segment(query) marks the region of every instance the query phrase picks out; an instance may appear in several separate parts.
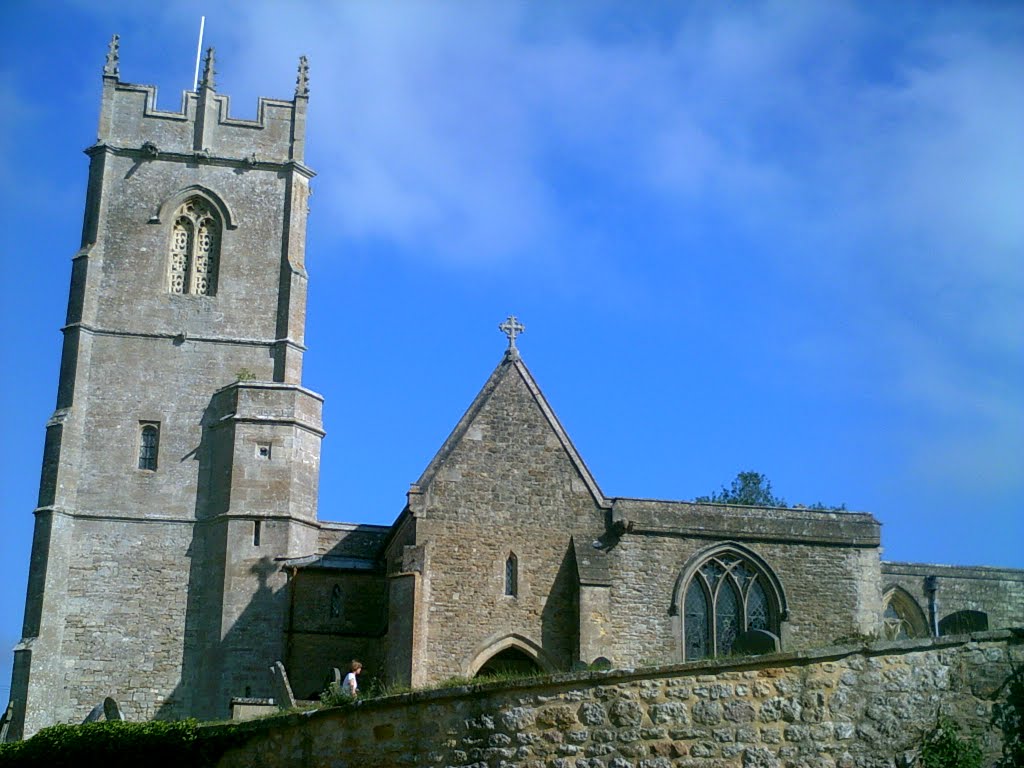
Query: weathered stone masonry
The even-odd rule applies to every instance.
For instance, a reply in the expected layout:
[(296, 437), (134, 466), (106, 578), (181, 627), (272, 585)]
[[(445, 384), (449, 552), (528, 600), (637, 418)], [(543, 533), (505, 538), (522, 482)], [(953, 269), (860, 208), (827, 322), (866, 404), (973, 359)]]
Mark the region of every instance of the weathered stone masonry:
[(222, 758), (220, 768), (273, 768), (298, 765), (314, 768), (425, 766), (469, 768), (799, 768), (817, 766), (836, 768), (882, 768), (906, 764), (942, 712), (980, 735), (989, 757), (999, 753), (999, 738), (988, 726), (994, 700), (1006, 695), (1000, 688), (1014, 666), (1024, 664), (1024, 634), (994, 632), (935, 640), (882, 643), (872, 648), (840, 647), (754, 660), (742, 659), (644, 670), (585, 674), (544, 683), (528, 682), (412, 694), (343, 708), (296, 715), (252, 725), (252, 740)]
[[(301, 386), (306, 278), (303, 255), (309, 178), (314, 174), (303, 165), (307, 93), (302, 74), (292, 101), (261, 99), (256, 121), (234, 119), (214, 84), (211, 51), (199, 90), (184, 94), (179, 112), (157, 109), (155, 88), (121, 81), (115, 37), (105, 66), (97, 141), (88, 150), (90, 168), (81, 245), (73, 260), (57, 405), (47, 431), (22, 641), (14, 651), (12, 739), (55, 722), (79, 722), (103, 696), (115, 695), (129, 719), (224, 716), (231, 694), (270, 695), (264, 660), (283, 656), (286, 575), (272, 558), (315, 551), (321, 399)], [(158, 435), (146, 467), (140, 457), (143, 427)], [(203, 213), (187, 222), (186, 209)]]

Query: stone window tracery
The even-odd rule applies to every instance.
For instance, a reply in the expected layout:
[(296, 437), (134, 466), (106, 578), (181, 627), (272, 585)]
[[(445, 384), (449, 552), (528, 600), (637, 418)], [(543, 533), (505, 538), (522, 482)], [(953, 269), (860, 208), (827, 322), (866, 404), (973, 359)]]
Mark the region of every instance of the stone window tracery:
[(893, 587), (886, 591), (883, 597), (882, 633), (884, 639), (894, 640), (930, 636), (928, 624), (922, 611), (912, 596), (900, 587)]
[(735, 551), (723, 551), (709, 557), (694, 570), (685, 589), (682, 603), (683, 657), (688, 661), (730, 654), (738, 635), (751, 630), (759, 630), (778, 635), (780, 608), (770, 595), (774, 594), (766, 573), (759, 567)]
[(190, 294), (210, 297), (216, 293), (221, 231), (221, 225), (217, 214), (207, 201), (200, 197), (196, 196), (185, 201), (174, 214), (170, 250), (169, 277), (169, 291), (174, 294)]

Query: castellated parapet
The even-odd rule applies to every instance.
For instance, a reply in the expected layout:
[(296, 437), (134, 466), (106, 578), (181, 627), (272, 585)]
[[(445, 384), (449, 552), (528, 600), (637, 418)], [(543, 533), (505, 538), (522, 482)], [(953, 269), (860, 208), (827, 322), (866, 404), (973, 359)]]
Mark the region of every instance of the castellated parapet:
[(57, 407), (47, 426), (23, 638), (16, 650), (12, 692), (16, 712), (10, 736), (16, 738), (53, 722), (79, 721), (99, 700), (116, 694), (128, 719), (226, 715), (230, 691), (266, 695), (263, 659), (283, 657), (284, 577), (274, 560), (315, 550), (322, 398), (301, 387), (307, 277), (303, 254), (311, 170), (303, 165), (309, 76), (303, 59), (293, 100), (260, 99), (256, 121), (231, 118), (228, 97), (215, 92), (212, 48), (198, 90), (184, 93), (180, 112), (158, 111), (155, 87), (121, 82), (116, 37), (103, 70), (98, 141), (87, 150), (90, 166), (82, 241), (73, 263)]

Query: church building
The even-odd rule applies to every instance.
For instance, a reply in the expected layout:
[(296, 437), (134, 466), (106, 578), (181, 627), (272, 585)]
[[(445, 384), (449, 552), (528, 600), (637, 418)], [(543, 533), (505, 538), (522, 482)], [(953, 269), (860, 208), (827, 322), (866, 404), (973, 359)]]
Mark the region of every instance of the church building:
[(260, 98), (256, 120), (236, 119), (215, 86), (212, 48), (198, 89), (184, 93), (179, 111), (157, 110), (155, 87), (121, 81), (116, 35), (103, 66), (98, 139), (92, 147), (81, 246), (73, 257), (57, 402), (46, 431), (22, 641), (16, 646), (8, 739), (19, 739), (57, 722), (81, 722), (95, 705), (111, 695), (129, 720), (228, 717), (233, 699), (273, 696), (269, 666), (282, 660), (299, 697), (319, 691), (330, 669), (357, 657), (386, 681), (415, 686), (502, 669), (568, 671), (595, 663), (622, 666), (692, 662), (732, 653), (803, 650), (872, 635), (891, 639), (1024, 625), (1024, 571), (883, 562), (878, 521), (869, 513), (683, 502), (605, 496), (516, 348), (521, 325), (513, 316), (500, 326), (507, 336), (495, 369), (409, 492), (406, 504), (390, 527), (321, 521), (317, 509), (323, 402), (302, 380), (307, 283), (305, 233), (312, 170), (304, 164), (309, 71), (303, 57), (291, 100)]

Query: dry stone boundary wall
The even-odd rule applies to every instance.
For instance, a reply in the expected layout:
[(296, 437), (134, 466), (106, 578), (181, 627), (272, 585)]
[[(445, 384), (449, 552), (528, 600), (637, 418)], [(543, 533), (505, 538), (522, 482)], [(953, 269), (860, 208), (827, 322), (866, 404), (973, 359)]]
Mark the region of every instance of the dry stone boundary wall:
[(498, 684), (416, 693), (250, 724), (252, 739), (223, 757), (219, 768), (436, 766), (440, 768), (668, 768), (686, 766), (705, 768), (894, 768), (911, 765), (922, 735), (934, 726), (939, 711), (982, 734), (990, 764), (1001, 748), (996, 733), (987, 727), (992, 706), (1013, 666), (1024, 666), (1024, 631), (1014, 630), (926, 641), (916, 640), (669, 667), (640, 671), (622, 670), (566, 676), (541, 683)]

